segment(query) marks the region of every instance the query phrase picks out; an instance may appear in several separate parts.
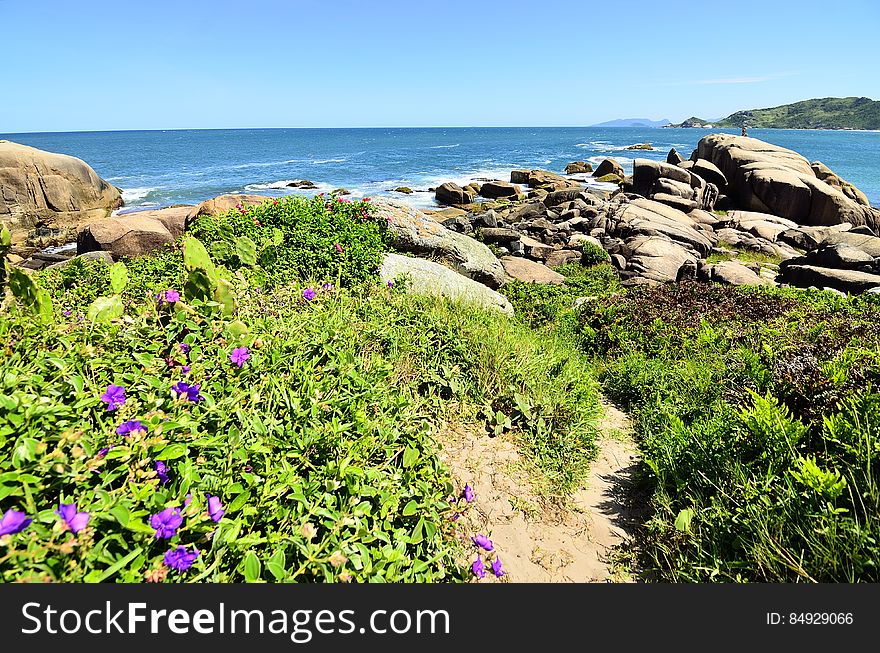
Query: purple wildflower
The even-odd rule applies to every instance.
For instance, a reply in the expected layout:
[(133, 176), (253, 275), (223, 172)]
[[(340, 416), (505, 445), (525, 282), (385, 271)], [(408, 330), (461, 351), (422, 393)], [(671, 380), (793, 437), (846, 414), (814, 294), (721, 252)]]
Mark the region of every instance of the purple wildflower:
[(192, 501), (192, 497), (191, 493), (188, 493), (185, 498), (184, 501), (184, 507), (188, 507)]
[(223, 506), (218, 496), (208, 495), (208, 511), (211, 518), (214, 522), (219, 522), (225, 513)]
[(70, 316), (72, 315), (72, 311), (69, 309), (65, 309), (63, 312), (64, 315), (69, 317)]
[(485, 569), (484, 564), (482, 558), (478, 557), (472, 564), (472, 571), (475, 576), (479, 579), (485, 578)]
[(491, 567), (492, 571), (495, 576), (500, 578), (505, 575), (500, 558), (496, 557), (494, 561), (492, 562)]
[(106, 447), (102, 448), (98, 451), (96, 456), (98, 459), (102, 459), (112, 448), (112, 446), (110, 447)]
[(178, 528), (182, 525), (183, 521), (179, 508), (168, 508), (150, 517), (150, 526), (156, 530), (155, 535), (156, 539), (169, 539), (175, 535)]
[(475, 497), (473, 490), (469, 484), (466, 484), (463, 491), (463, 495), (467, 503), (471, 503)]
[(90, 517), (88, 512), (77, 512), (76, 505), (74, 502), (73, 504), (59, 504), (59, 509), (55, 511), (64, 521), (72, 532), (75, 534), (84, 529), (88, 523)]
[(0, 520), (0, 537), (21, 532), (32, 522), (32, 519), (27, 517), (26, 513), (10, 509), (5, 512)]
[(180, 343), (179, 346), (180, 351), (184, 354), (188, 354), (190, 351), (191, 347), (189, 344), (185, 343)]
[(181, 365), (181, 370), (182, 374), (188, 374), (191, 370), (191, 366), (187, 365), (183, 365), (182, 367)]
[(315, 299), (316, 295), (315, 291), (310, 287), (308, 287), (302, 291), (302, 297), (308, 301), (311, 301)]
[(240, 347), (233, 350), (230, 356), (230, 361), (234, 364), (241, 368), (244, 364), (250, 357), (249, 349), (245, 346), (244, 347)]
[(180, 294), (176, 290), (170, 289), (165, 290), (157, 294), (158, 305), (161, 306), (165, 303), (173, 304), (180, 301)]
[(492, 551), (494, 548), (492, 541), (486, 536), (481, 534), (477, 534), (472, 540), (474, 545), (487, 551)]
[(161, 483), (166, 485), (170, 480), (168, 473), (168, 468), (166, 464), (162, 461), (155, 461), (154, 466)]
[(322, 286), (323, 291), (330, 291), (333, 289), (333, 285), (329, 282), (325, 282)]
[(195, 403), (202, 401), (204, 398), (200, 393), (200, 384), (191, 384), (181, 381), (172, 386), (172, 390), (178, 395), (178, 398), (185, 398), (189, 401)]
[(146, 432), (146, 429), (140, 420), (128, 420), (116, 428), (116, 434), (126, 436), (135, 431), (142, 431)]
[(178, 571), (186, 571), (191, 567), (200, 553), (198, 549), (190, 551), (184, 546), (179, 546), (165, 553), (163, 559), (165, 565)]
[(106, 389), (105, 393), (99, 398), (107, 404), (107, 411), (111, 412), (116, 410), (124, 404), (126, 400), (125, 393), (125, 388), (121, 386), (110, 384)]
[(394, 281), (393, 280), (389, 280), (387, 283), (387, 287), (390, 289), (393, 289), (394, 285)]

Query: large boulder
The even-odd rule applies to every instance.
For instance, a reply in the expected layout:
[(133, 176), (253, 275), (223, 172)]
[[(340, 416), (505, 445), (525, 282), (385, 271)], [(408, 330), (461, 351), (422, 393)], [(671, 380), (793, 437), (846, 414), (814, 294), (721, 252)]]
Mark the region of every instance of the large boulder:
[(690, 270), (696, 270), (698, 258), (692, 251), (662, 235), (653, 236), (639, 236), (626, 244), (631, 253), (627, 261), (626, 271), (633, 273), (648, 282), (658, 283), (678, 281), (685, 276), (690, 276)]
[(811, 163), (811, 167), (817, 178), (840, 190), (849, 198), (864, 206), (870, 206), (870, 202), (865, 194), (853, 185), (841, 178), (820, 161), (815, 161)]
[(542, 188), (546, 190), (556, 190), (581, 187), (578, 182), (549, 171), (537, 169), (530, 170), (513, 170), (511, 173), (510, 182), (514, 184), (523, 184), (527, 185), (531, 188)]
[(521, 191), (520, 187), (514, 184), (500, 181), (491, 181), (483, 183), (479, 190), (479, 194), (484, 197), (489, 198), (515, 197), (519, 195)]
[(176, 206), (167, 208), (153, 210), (141, 211), (134, 213), (125, 214), (118, 217), (131, 216), (136, 216), (142, 218), (148, 218), (157, 220), (165, 226), (175, 239), (180, 237), (185, 231), (187, 218), (195, 207), (189, 206)]
[(738, 262), (734, 261), (723, 261), (713, 265), (709, 265), (705, 271), (710, 281), (730, 285), (740, 286), (745, 285), (766, 285), (768, 282), (760, 277), (757, 273)]
[(466, 277), (438, 263), (397, 254), (390, 253), (385, 256), (380, 271), (381, 280), (386, 283), (396, 281), (401, 275), (406, 277), (408, 290), (417, 294), (446, 297), (453, 300), (491, 310), (497, 310), (509, 315), (513, 315), (513, 309), (506, 297), (482, 284)]
[(861, 271), (826, 268), (809, 265), (789, 265), (780, 267), (779, 281), (795, 286), (805, 288), (814, 286), (820, 288), (832, 288), (842, 292), (856, 294), (880, 287), (880, 275)]
[(80, 229), (77, 236), (77, 254), (95, 251), (106, 251), (115, 259), (138, 256), (149, 253), (173, 241), (174, 237), (161, 221), (153, 218), (141, 216), (137, 213), (107, 218), (87, 224)]
[(438, 203), (452, 205), (460, 205), (472, 203), (475, 197), (474, 191), (469, 188), (465, 189), (461, 187), (453, 182), (446, 182), (437, 187), (435, 191), (435, 198)]
[(565, 170), (566, 174), (579, 174), (590, 173), (594, 170), (591, 164), (583, 161), (576, 161), (568, 164), (567, 165)]
[(463, 234), (452, 231), (412, 207), (402, 203), (382, 198), (373, 199), (379, 218), (387, 220), (388, 226), (393, 236), (393, 245), (397, 250), (419, 254), (428, 254), (439, 259), (463, 275), (493, 288), (499, 288), (505, 281), (505, 275), (503, 267), (486, 245)]
[(696, 227), (696, 223), (683, 212), (655, 201), (640, 198), (624, 204), (614, 214), (612, 227), (609, 235), (626, 239), (635, 235), (647, 236), (662, 235), (683, 245), (702, 256), (706, 256), (715, 244), (714, 238), (711, 234)]
[(120, 190), (99, 177), (93, 169), (80, 159), (67, 155), (52, 153), (0, 139), (0, 224), (9, 227), (14, 243), (22, 243), (37, 226), (60, 228), (75, 233), (78, 226), (89, 220), (106, 217), (123, 203)]
[(721, 222), (724, 226), (748, 232), (754, 235), (772, 242), (775, 242), (780, 234), (791, 229), (797, 229), (798, 225), (792, 221), (769, 214), (756, 212), (734, 210), (728, 212), (727, 216)]
[(718, 188), (684, 167), (642, 158), (638, 158), (634, 160), (632, 181), (627, 186), (634, 193), (663, 202), (681, 210), (688, 211), (696, 209), (712, 209), (718, 196)]
[(268, 196), (241, 194), (226, 194), (205, 201), (195, 206), (188, 209), (185, 220), (185, 229), (200, 216), (209, 216), (218, 215), (227, 212), (240, 206), (243, 207), (260, 204), (276, 199)]
[(752, 138), (725, 134), (712, 134), (701, 139), (692, 157), (694, 161), (705, 159), (716, 165), (728, 181), (728, 193), (740, 208), (768, 213), (790, 219), (802, 225), (821, 226), (848, 222), (854, 225), (867, 225), (875, 229), (880, 223), (880, 212), (849, 197), (839, 188), (819, 178), (809, 162), (796, 152)]
[(511, 278), (528, 283), (549, 284), (562, 285), (565, 280), (564, 276), (552, 270), (544, 264), (531, 261), (521, 257), (505, 256), (501, 260), (505, 271)]
[(616, 175), (622, 178), (626, 175), (621, 164), (614, 160), (605, 158), (596, 168), (593, 173), (593, 177), (602, 177), (611, 174)]

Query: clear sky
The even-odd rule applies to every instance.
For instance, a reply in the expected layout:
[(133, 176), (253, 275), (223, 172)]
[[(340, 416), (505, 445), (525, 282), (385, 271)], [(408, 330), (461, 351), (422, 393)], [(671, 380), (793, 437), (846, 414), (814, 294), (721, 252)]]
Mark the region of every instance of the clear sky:
[(0, 0), (0, 21), (3, 93), (0, 99), (0, 132), (188, 128), (401, 126), (582, 126), (616, 118), (682, 119), (694, 115), (714, 120), (740, 109), (765, 107), (816, 97), (857, 95), (880, 99), (880, 2), (873, 0), (675, 2), (559, 0), (376, 1), (333, 0)]

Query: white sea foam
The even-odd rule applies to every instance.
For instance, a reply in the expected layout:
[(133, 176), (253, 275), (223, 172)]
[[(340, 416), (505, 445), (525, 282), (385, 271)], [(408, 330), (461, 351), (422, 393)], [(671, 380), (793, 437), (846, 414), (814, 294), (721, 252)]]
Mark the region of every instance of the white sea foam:
[(460, 142), (455, 144), (431, 146), (430, 145), (429, 149), (443, 149), (456, 148), (460, 146)]
[(332, 163), (339, 163), (346, 162), (348, 158), (333, 158), (329, 159), (317, 160), (312, 160), (310, 164), (317, 165)]
[(122, 189), (122, 198), (125, 203), (128, 204), (142, 200), (151, 192), (159, 189), (156, 187), (139, 187), (135, 188)]
[(301, 193), (309, 191), (320, 192), (327, 192), (338, 187), (324, 183), (318, 182), (313, 182), (317, 189), (305, 189), (288, 186), (289, 184), (303, 180), (295, 179), (288, 179), (278, 181), (265, 183), (254, 183), (243, 186), (243, 190), (250, 192), (255, 192), (271, 190), (281, 190), (288, 191), (292, 193)]

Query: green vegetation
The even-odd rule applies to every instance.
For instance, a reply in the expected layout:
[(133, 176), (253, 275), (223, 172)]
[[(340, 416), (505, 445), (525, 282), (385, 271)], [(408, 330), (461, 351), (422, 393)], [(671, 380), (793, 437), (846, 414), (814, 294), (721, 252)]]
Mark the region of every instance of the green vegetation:
[(875, 101), (865, 97), (847, 97), (845, 98), (831, 98), (811, 99), (777, 107), (739, 111), (716, 123), (716, 127), (741, 127), (744, 123), (750, 128), (844, 129), (880, 129), (880, 101)]
[(582, 308), (580, 330), (582, 347), (595, 356), (597, 373), (607, 394), (631, 412), (645, 461), (645, 482), (652, 496), (653, 515), (645, 527), (641, 548), (644, 566), (663, 579), (678, 581), (878, 581), (880, 553), (880, 398), (874, 386), (880, 376), (880, 335), (875, 316), (880, 302), (872, 296), (846, 300), (821, 291), (767, 290), (684, 284), (632, 290), (622, 297), (591, 302)]
[(745, 249), (739, 250), (727, 250), (726, 247), (731, 247), (720, 241), (717, 246), (720, 251), (711, 253), (707, 258), (707, 263), (716, 263), (726, 261), (735, 260), (742, 263), (758, 263), (764, 265), (779, 265), (781, 262), (781, 257)]
[(593, 451), (598, 395), (581, 354), (502, 315), (405, 295), (404, 283), (379, 288), (371, 277), (384, 245), (383, 224), (376, 224), (366, 203), (289, 200), (236, 211), (196, 223), (190, 236), (159, 254), (112, 265), (80, 261), (37, 276), (25, 290), (16, 287), (0, 316), (4, 372), (0, 379), (0, 515), (8, 514), (0, 551), (0, 578), (4, 581), (458, 581), (469, 578), (454, 518), (459, 492), (438, 459), (433, 433), (449, 420), (477, 421), (488, 433), (510, 431), (542, 477), (547, 493), (562, 499), (584, 480)]

